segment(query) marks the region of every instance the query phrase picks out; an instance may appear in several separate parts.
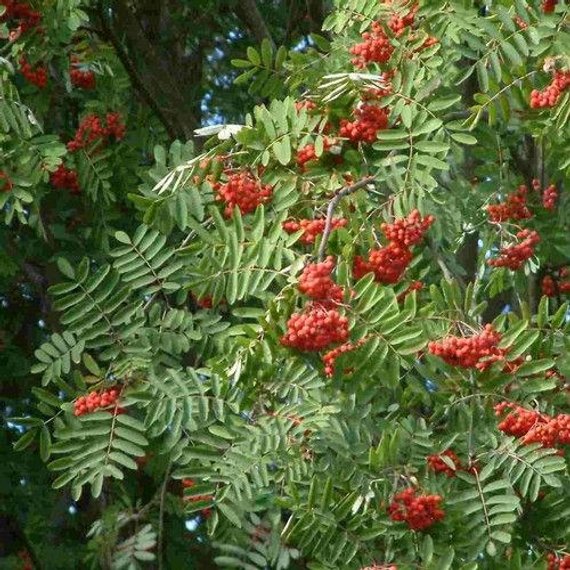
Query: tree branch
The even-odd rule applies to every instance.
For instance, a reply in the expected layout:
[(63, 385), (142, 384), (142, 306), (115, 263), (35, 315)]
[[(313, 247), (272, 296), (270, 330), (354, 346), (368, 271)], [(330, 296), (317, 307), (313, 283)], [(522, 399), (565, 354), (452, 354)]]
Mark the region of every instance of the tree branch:
[(239, 18), (250, 30), (259, 43), (264, 39), (268, 39), (275, 48), (275, 44), (271, 34), (259, 9), (255, 0), (238, 0), (234, 11)]
[(107, 21), (102, 2), (98, 2), (99, 15), (104, 34), (113, 46), (134, 87), (140, 94), (145, 103), (149, 106), (163, 125), (169, 136), (173, 140), (177, 138), (175, 130), (166, 116), (163, 112), (159, 104), (155, 99), (142, 80), (133, 62), (119, 40), (112, 27)]
[(369, 176), (357, 182), (351, 186), (345, 187), (335, 194), (328, 206), (325, 227), (318, 254), (319, 261), (323, 260), (327, 245), (332, 229), (332, 225), (335, 208), (342, 199), (347, 196), (366, 186), (374, 181), (375, 176)]

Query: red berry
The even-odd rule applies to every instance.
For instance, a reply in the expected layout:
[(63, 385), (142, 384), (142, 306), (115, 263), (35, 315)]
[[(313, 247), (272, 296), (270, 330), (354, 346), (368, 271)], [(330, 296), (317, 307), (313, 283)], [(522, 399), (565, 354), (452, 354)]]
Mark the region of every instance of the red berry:
[(457, 366), (467, 368), (475, 368), (479, 370), (484, 370), (499, 360), (503, 360), (506, 354), (506, 350), (498, 348), (497, 346), (501, 339), (501, 335), (495, 331), (492, 325), (487, 324), (482, 332), (476, 335), (469, 337), (460, 337), (452, 336), (446, 337), (438, 341), (433, 341), (428, 344), (428, 349), (430, 353), (440, 357), (451, 366)]
[(307, 305), (302, 313), (294, 313), (287, 322), (287, 333), (280, 339), (283, 345), (303, 351), (320, 351), (332, 344), (346, 342), (348, 338), (348, 319), (340, 314), (336, 308), (332, 308), (326, 303), (315, 302)]
[(340, 120), (340, 126), (339, 135), (346, 138), (355, 143), (362, 142), (367, 143), (371, 143), (376, 140), (378, 131), (388, 128), (388, 118), (389, 114), (387, 109), (375, 105), (367, 104), (363, 104), (354, 111), (355, 120), (351, 122), (346, 119)]
[[(283, 223), (283, 229), (288, 233), (294, 233), (300, 230), (304, 231), (303, 232), (299, 240), (304, 244), (309, 245), (314, 243), (318, 235), (322, 235), (324, 231), (326, 223), (326, 219), (302, 219), (296, 220), (292, 219)], [(337, 229), (346, 225), (348, 221), (344, 218), (332, 218), (332, 230)]]
[(373, 62), (378, 63), (386, 63), (390, 58), (394, 49), (380, 22), (373, 22), (371, 28), (371, 32), (365, 32), (361, 35), (363, 42), (355, 45), (349, 51), (355, 56), (352, 60), (353, 65), (358, 68), (365, 68), (368, 64)]
[(226, 217), (231, 217), (234, 207), (237, 206), (242, 214), (246, 214), (254, 211), (259, 205), (267, 202), (271, 199), (273, 191), (273, 187), (269, 184), (264, 185), (250, 173), (246, 171), (242, 171), (232, 174), (228, 174), (226, 183), (215, 183), (213, 187), (217, 194), (217, 200), (223, 201), (225, 205), (224, 213)]
[(526, 204), (528, 190), (526, 186), (521, 185), (516, 191), (507, 195), (506, 202), (487, 206), (487, 210), (490, 220), (494, 222), (503, 222), (509, 220), (529, 219), (532, 215)]
[(520, 269), (528, 259), (534, 255), (534, 248), (540, 241), (540, 237), (536, 231), (525, 229), (516, 234), (517, 239), (521, 240), (520, 242), (504, 247), (500, 251), (498, 257), (487, 261), (488, 265), (495, 267), (506, 267), (514, 271)]
[(395, 495), (393, 500), (388, 509), (388, 513), (391, 519), (397, 522), (402, 521), (407, 523), (412, 530), (423, 530), (431, 526), (444, 518), (445, 514), (441, 507), (442, 497), (438, 495), (423, 495), (417, 496), (414, 488), (411, 487)]

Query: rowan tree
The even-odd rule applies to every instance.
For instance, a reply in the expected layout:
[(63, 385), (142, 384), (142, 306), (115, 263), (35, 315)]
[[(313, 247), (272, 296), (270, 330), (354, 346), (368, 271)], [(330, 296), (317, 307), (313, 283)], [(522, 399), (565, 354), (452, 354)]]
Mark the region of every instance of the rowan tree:
[[(337, 0), (325, 18), (319, 2), (276, 42), (265, 19), (284, 18), (282, 8), (248, 1), (224, 10), (222, 2), (182, 3), (178, 6), (70, 1), (37, 4), (3, 0), (0, 88), (0, 200), (4, 215), (2, 261), (5, 394), (13, 393), (6, 434), (25, 462), (47, 464), (33, 487), (72, 500), (82, 522), (58, 552), (72, 552), (68, 563), (48, 554), (49, 540), (30, 520), (18, 527), (6, 516), (18, 551), (8, 549), (10, 567), (178, 568), (445, 569), (562, 569), (570, 567), (570, 484), (568, 479), (570, 344), (570, 202), (568, 198), (570, 90), (570, 10), (564, 1)], [(200, 124), (199, 100), (216, 108), (214, 81), (250, 107), (218, 106), (223, 124)], [(189, 28), (194, 17), (211, 23), (215, 15), (243, 25), (225, 36)], [(204, 62), (218, 59), (235, 71), (204, 70)], [(31, 391), (23, 401), (18, 391), (19, 379)], [(16, 498), (5, 512), (21, 512)], [(248, 32), (258, 43), (243, 47)]]

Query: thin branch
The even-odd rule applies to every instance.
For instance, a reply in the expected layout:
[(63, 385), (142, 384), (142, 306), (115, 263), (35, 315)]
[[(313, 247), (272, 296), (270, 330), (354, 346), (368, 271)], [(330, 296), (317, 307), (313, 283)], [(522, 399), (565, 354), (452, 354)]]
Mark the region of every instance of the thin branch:
[(332, 199), (328, 205), (324, 232), (319, 249), (318, 256), (319, 262), (324, 259), (326, 248), (332, 229), (333, 218), (335, 209), (339, 202), (345, 197), (355, 192), (373, 182), (376, 176), (369, 176), (361, 180), (350, 186), (342, 188)]
[(159, 513), (158, 541), (157, 550), (158, 570), (163, 570), (163, 540), (164, 530), (163, 528), (164, 524), (164, 510), (167, 486), (170, 479), (170, 473), (172, 462), (169, 462), (166, 469), (160, 494)]

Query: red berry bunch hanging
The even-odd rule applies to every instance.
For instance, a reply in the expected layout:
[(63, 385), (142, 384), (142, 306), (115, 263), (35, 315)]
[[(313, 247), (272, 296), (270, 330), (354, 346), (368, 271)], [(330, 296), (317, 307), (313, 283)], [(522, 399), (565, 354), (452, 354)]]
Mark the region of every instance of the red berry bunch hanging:
[(521, 17), (517, 15), (515, 15), (513, 19), (515, 23), (519, 29), (524, 30), (528, 28), (528, 25), (526, 21)]
[(423, 240), (425, 234), (436, 219), (431, 214), (423, 218), (418, 210), (414, 209), (406, 218), (401, 218), (397, 219), (391, 224), (385, 223), (381, 224), (381, 230), (389, 241), (394, 242), (402, 246), (409, 247), (417, 244)]
[(386, 109), (376, 105), (366, 104), (362, 104), (354, 111), (355, 121), (350, 121), (343, 118), (340, 123), (339, 135), (348, 139), (354, 143), (362, 142), (365, 143), (371, 143), (376, 140), (378, 131), (388, 128), (388, 118), (389, 114)]
[(405, 15), (398, 15), (397, 13), (393, 13), (390, 18), (388, 22), (388, 26), (392, 31), (396, 37), (402, 35), (406, 28), (413, 26), (416, 14), (419, 8), (418, 4), (414, 3), (411, 8), (409, 12)]
[(62, 164), (58, 166), (57, 170), (50, 174), (50, 182), (53, 187), (57, 189), (65, 189), (70, 190), (74, 194), (79, 194), (81, 191), (79, 185), (77, 171), (67, 168)]
[(308, 112), (309, 112), (313, 111), (317, 109), (317, 107), (316, 103), (310, 100), (304, 99), (306, 100), (296, 101), (295, 103), (295, 107), (298, 112), (304, 109)]
[(81, 121), (75, 135), (73, 140), (67, 143), (67, 148), (71, 153), (90, 145), (99, 140), (103, 141), (120, 140), (125, 136), (126, 128), (119, 113), (112, 112), (106, 114), (105, 123), (95, 114), (87, 114)]
[(374, 274), (375, 281), (386, 284), (393, 284), (398, 282), (402, 277), (413, 258), (411, 251), (407, 247), (402, 246), (395, 242), (391, 242), (387, 246), (373, 250), (369, 254), (367, 262), (361, 256), (356, 256), (353, 263), (353, 274), (356, 280), (371, 272)]
[(558, 192), (556, 186), (553, 184), (551, 184), (543, 191), (542, 198), (543, 207), (548, 210), (554, 210), (556, 206), (558, 197)]
[(540, 237), (536, 231), (526, 229), (519, 231), (516, 235), (517, 239), (522, 240), (518, 243), (507, 246), (501, 249), (498, 257), (487, 261), (488, 265), (495, 267), (506, 267), (514, 271), (520, 269), (528, 259), (534, 255), (534, 248), (540, 241)]
[(0, 17), (0, 22), (12, 21), (17, 27), (17, 36), (27, 31), (37, 27), (40, 24), (41, 16), (40, 12), (33, 10), (29, 4), (24, 2), (19, 2), (16, 0), (1, 0), (0, 4), (6, 8), (5, 12)]
[(381, 228), (385, 235), (390, 240), (387, 246), (373, 250), (369, 253), (368, 260), (364, 260), (361, 256), (356, 256), (353, 263), (353, 276), (358, 279), (371, 272), (373, 273), (377, 282), (388, 284), (394, 284), (400, 280), (413, 258), (410, 248), (423, 239), (425, 233), (429, 228), (435, 219), (432, 215), (422, 218), (418, 210), (414, 210), (405, 218), (397, 219), (391, 224), (382, 224)]
[(394, 48), (391, 44), (390, 40), (386, 34), (382, 24), (379, 22), (372, 22), (371, 31), (362, 33), (362, 38), (363, 42), (355, 45), (350, 49), (351, 54), (355, 56), (352, 60), (353, 65), (359, 69), (363, 69), (370, 63), (386, 63), (392, 55)]
[(501, 339), (501, 334), (494, 330), (493, 325), (487, 324), (481, 333), (468, 337), (462, 337), (450, 336), (437, 341), (433, 341), (428, 344), (428, 348), (429, 352), (441, 358), (451, 366), (457, 366), (465, 368), (476, 368), (480, 370), (485, 369), (493, 363), (500, 359), (504, 358), (505, 351), (497, 346)]
[(314, 300), (325, 301), (342, 302), (344, 291), (342, 287), (334, 283), (331, 276), (335, 263), (332, 256), (328, 256), (324, 262), (308, 264), (304, 269), (299, 280), (298, 289), (302, 293)]
[[(306, 164), (311, 161), (315, 161), (319, 158), (316, 153), (315, 146), (314, 144), (308, 144), (301, 148), (297, 151), (296, 160), (298, 166), (302, 169), (304, 169)], [(323, 141), (323, 151), (325, 152), (329, 150), (333, 145), (334, 141), (326, 137)]]
[(530, 410), (512, 403), (502, 402), (494, 407), (495, 414), (500, 417), (507, 413), (503, 420), (498, 424), (498, 429), (506, 434), (521, 438), (524, 444), (539, 443), (544, 447), (554, 447), (558, 445), (570, 445), (570, 414), (559, 414), (553, 417), (535, 410)]
[(0, 192), (10, 192), (13, 188), (13, 184), (7, 173), (2, 170), (0, 170)]
[(34, 570), (35, 566), (28, 550), (19, 550), (17, 555), (21, 562), (20, 570)]
[(70, 78), (72, 85), (81, 89), (90, 90), (96, 88), (96, 78), (95, 73), (91, 70), (84, 71), (78, 68), (72, 68), (70, 71)]
[(388, 513), (391, 519), (398, 522), (406, 522), (411, 530), (423, 530), (428, 528), (444, 518), (445, 514), (441, 507), (442, 497), (438, 495), (424, 495), (416, 496), (416, 491), (412, 486), (395, 495), (393, 500), (388, 509)]
[(570, 554), (565, 555), (561, 557), (554, 553), (549, 553), (546, 558), (548, 563), (547, 570), (570, 570)]
[(553, 12), (558, 2), (558, 0), (542, 0), (542, 11), (545, 13), (549, 13)]
[[(450, 448), (439, 454), (429, 455), (427, 458), (428, 467), (436, 473), (442, 473), (451, 478), (455, 477), (456, 471), (462, 469), (461, 463), (457, 455)], [(441, 458), (444, 456), (448, 458), (453, 462), (454, 466), (453, 468)]]
[(237, 206), (242, 214), (247, 214), (254, 211), (259, 205), (267, 202), (272, 198), (273, 187), (268, 184), (264, 185), (248, 171), (242, 171), (227, 175), (227, 182), (213, 184), (217, 195), (216, 199), (225, 203), (224, 213), (226, 217), (231, 217), (234, 207)]
[(74, 406), (74, 415), (79, 416), (93, 412), (99, 409), (108, 407), (116, 404), (120, 394), (119, 390), (115, 388), (110, 388), (112, 389), (103, 390), (99, 392), (93, 391), (86, 396), (82, 396), (76, 399)]
[(531, 92), (530, 99), (530, 105), (532, 109), (551, 107), (556, 106), (560, 99), (564, 91), (570, 87), (570, 70), (560, 71), (560, 70), (555, 71), (551, 82), (547, 87), (540, 91), (535, 89)]
[[(287, 233), (291, 234), (301, 230), (303, 231), (300, 240), (303, 244), (308, 245), (315, 243), (316, 237), (323, 234), (326, 224), (326, 219), (303, 219), (295, 220), (291, 219), (284, 222), (282, 226)], [(346, 226), (347, 222), (346, 218), (332, 218), (332, 230), (334, 230)]]
[(534, 443), (541, 443), (543, 447), (554, 447), (560, 445), (566, 445), (570, 444), (570, 414), (559, 414), (556, 416), (548, 419), (548, 421), (536, 423), (522, 438), (523, 443), (527, 444)]
[(519, 220), (531, 218), (533, 216), (527, 206), (527, 200), (528, 188), (524, 185), (520, 185), (516, 191), (507, 195), (506, 202), (487, 206), (487, 210), (489, 217), (492, 222), (503, 222), (509, 220)]
[(45, 66), (39, 65), (34, 68), (26, 59), (23, 55), (19, 61), (20, 67), (20, 71), (26, 80), (30, 83), (43, 90), (47, 86), (48, 76), (47, 68)]
[(348, 319), (340, 314), (337, 309), (318, 302), (307, 305), (302, 313), (294, 313), (287, 322), (287, 333), (280, 339), (283, 345), (303, 351), (320, 351), (332, 344), (347, 342), (348, 336)]
[(558, 274), (548, 275), (544, 276), (541, 283), (542, 294), (549, 297), (555, 297), (562, 294), (570, 294), (570, 270), (567, 266), (558, 271)]
[(324, 365), (325, 375), (328, 377), (332, 377), (335, 371), (336, 361), (341, 355), (356, 349), (361, 346), (366, 342), (366, 339), (362, 339), (354, 343), (348, 342), (343, 344), (329, 351), (322, 356), (322, 360)]

